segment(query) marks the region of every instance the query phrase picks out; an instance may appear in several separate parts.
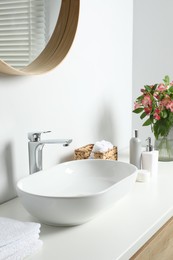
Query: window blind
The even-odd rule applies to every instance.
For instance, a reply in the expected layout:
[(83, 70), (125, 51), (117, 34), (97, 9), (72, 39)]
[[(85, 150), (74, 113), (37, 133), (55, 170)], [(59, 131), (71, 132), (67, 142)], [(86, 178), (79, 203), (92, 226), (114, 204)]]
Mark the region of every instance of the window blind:
[(44, 0), (0, 0), (0, 58), (12, 66), (17, 68), (21, 68), (27, 65), (33, 61), (40, 53), (44, 49), (45, 45), (46, 38), (45, 33), (45, 7)]

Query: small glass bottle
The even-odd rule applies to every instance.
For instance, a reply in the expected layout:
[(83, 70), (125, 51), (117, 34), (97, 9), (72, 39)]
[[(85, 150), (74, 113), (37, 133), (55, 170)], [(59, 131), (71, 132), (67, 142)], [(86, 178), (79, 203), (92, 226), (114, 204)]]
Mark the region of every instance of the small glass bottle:
[(141, 141), (138, 137), (138, 131), (136, 128), (134, 131), (134, 138), (133, 136), (130, 140), (130, 163), (134, 165), (139, 169), (141, 169), (141, 158), (142, 148)]

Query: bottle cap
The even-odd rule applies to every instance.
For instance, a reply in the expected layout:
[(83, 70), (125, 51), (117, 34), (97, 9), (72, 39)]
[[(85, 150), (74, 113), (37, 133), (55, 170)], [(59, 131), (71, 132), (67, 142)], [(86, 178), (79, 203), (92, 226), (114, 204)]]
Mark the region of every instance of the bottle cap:
[(135, 128), (134, 133), (135, 138), (138, 138), (138, 130), (136, 129)]

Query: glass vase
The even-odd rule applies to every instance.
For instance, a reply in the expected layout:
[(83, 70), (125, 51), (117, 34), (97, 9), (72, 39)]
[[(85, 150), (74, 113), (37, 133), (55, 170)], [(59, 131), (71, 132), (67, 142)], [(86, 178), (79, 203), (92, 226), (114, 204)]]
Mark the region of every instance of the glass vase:
[(163, 161), (165, 162), (169, 161), (173, 161), (173, 129), (172, 127), (168, 135), (163, 137), (158, 138), (158, 141), (156, 138), (155, 143), (155, 150), (158, 150), (159, 152), (159, 161)]

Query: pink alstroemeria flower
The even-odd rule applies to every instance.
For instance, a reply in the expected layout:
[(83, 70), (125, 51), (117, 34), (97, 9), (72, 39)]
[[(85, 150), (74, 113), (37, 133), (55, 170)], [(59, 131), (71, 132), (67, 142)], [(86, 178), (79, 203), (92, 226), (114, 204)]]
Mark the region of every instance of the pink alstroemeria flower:
[(160, 115), (160, 111), (157, 107), (157, 110), (156, 108), (153, 115), (156, 120), (160, 120), (161, 119)]
[(168, 86), (166, 86), (163, 84), (159, 84), (157, 88), (158, 91), (162, 92), (166, 90), (167, 90)]
[(144, 107), (144, 110), (146, 114), (150, 114), (152, 110), (152, 107), (148, 106), (150, 107)]
[(159, 99), (159, 92), (157, 91), (156, 90), (153, 94), (153, 96), (157, 99)]
[(142, 101), (142, 105), (145, 107), (150, 106), (152, 105), (152, 101), (150, 95), (145, 95)]
[(172, 113), (173, 111), (173, 102), (172, 99), (166, 107), (168, 110), (169, 108)]
[(134, 105), (134, 110), (141, 107), (141, 106), (142, 105), (137, 102), (135, 102)]
[(167, 96), (160, 101), (160, 105), (167, 108), (168, 109), (169, 109), (169, 105), (171, 101), (170, 97), (168, 96)]

